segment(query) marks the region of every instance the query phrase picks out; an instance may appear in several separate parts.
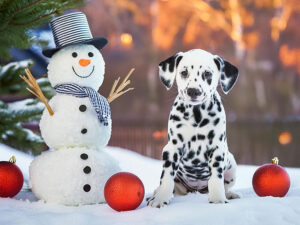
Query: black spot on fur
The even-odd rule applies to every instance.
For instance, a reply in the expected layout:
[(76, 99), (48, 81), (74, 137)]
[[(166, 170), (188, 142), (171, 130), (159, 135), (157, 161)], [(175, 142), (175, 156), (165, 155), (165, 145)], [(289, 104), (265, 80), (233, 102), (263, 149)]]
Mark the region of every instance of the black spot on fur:
[(178, 65), (182, 59), (184, 57), (182, 56), (178, 56), (176, 60), (176, 67), (177, 69)]
[(175, 139), (173, 139), (172, 142), (175, 146), (177, 144), (177, 140)]
[(213, 165), (213, 167), (219, 167), (219, 162), (214, 162)]
[(202, 127), (208, 124), (209, 122), (209, 120), (208, 119), (204, 119), (204, 121), (203, 119), (200, 125), (200, 127)]
[(184, 119), (188, 120), (189, 118), (189, 114), (190, 113), (186, 112), (184, 114)]
[(214, 120), (214, 124), (215, 126), (219, 123), (220, 119), (218, 118)]
[(193, 137), (192, 135), (191, 141), (195, 142), (196, 140), (196, 135), (194, 135)]
[(171, 176), (174, 176), (175, 174), (174, 170), (173, 172), (172, 170), (170, 173)]
[(191, 146), (191, 142), (189, 141), (188, 141), (188, 146), (189, 150)]
[(169, 158), (169, 152), (165, 151), (164, 153), (163, 151), (163, 157), (162, 157), (164, 161), (168, 160)]
[(160, 63), (159, 62), (159, 66), (161, 66), (163, 71), (166, 71), (167, 63), (169, 66), (168, 68), (170, 72), (173, 72), (174, 71), (176, 56), (178, 55), (174, 55), (165, 60)]
[(196, 165), (200, 163), (200, 160), (197, 158), (193, 160), (192, 163), (192, 164)]
[(196, 123), (200, 123), (200, 122), (202, 118), (202, 116), (200, 110), (198, 106), (194, 106), (193, 108), (193, 112)]
[(201, 107), (201, 109), (205, 110), (205, 104), (202, 104)]
[(207, 79), (207, 82), (210, 86), (212, 82), (212, 79)]
[(191, 150), (188, 154), (187, 157), (190, 159), (194, 157), (195, 153), (195, 152)]
[(222, 174), (218, 174), (218, 178), (222, 179)]
[(205, 139), (205, 135), (198, 134), (197, 137), (198, 140), (204, 140)]
[(216, 100), (217, 105), (217, 109), (220, 113), (222, 111), (221, 106), (221, 104), (219, 100)]
[(233, 86), (237, 79), (238, 75), (238, 69), (234, 66), (228, 62), (224, 60), (223, 72), (224, 72), (226, 76), (229, 80), (229, 81), (226, 85), (222, 83), (222, 87), (225, 92), (228, 92)]
[(224, 172), (222, 171), (224, 170), (220, 167), (216, 170), (220, 173)]
[(222, 161), (222, 157), (220, 156), (216, 156), (215, 159), (217, 161)]
[(212, 144), (213, 139), (215, 135), (215, 134), (214, 130), (211, 130), (208, 134), (209, 144)]
[(204, 154), (205, 160), (208, 161), (212, 156), (214, 152), (218, 147), (209, 149), (207, 146), (207, 149), (205, 153)]
[(220, 71), (220, 67), (221, 69), (220, 64), (219, 60), (215, 59), (214, 60), (214, 61), (219, 71)]
[(174, 153), (173, 158), (174, 162), (177, 162), (178, 161), (178, 157), (177, 153)]
[[(182, 176), (183, 176), (183, 174), (180, 170), (179, 172), (178, 170), (177, 175)], [(181, 169), (183, 168), (178, 168)]]
[(180, 128), (182, 125), (183, 124), (177, 124), (176, 128)]
[(184, 113), (185, 112), (185, 108), (183, 104), (182, 104), (176, 108), (176, 110), (182, 112), (180, 113)]
[(209, 112), (208, 115), (212, 117), (213, 117), (217, 114), (214, 112)]
[(220, 141), (224, 140), (223, 139), (223, 134), (221, 134), (219, 138)]
[(173, 131), (170, 127), (170, 134), (173, 135)]
[(191, 68), (193, 69), (194, 67), (192, 64)]
[(208, 111), (212, 110), (213, 104), (211, 101), (207, 109)]
[(184, 140), (182, 135), (181, 134), (177, 134), (178, 137), (181, 142), (185, 141)]
[(169, 166), (170, 168), (171, 162), (167, 160), (166, 162), (165, 160), (164, 167), (168, 168)]
[(171, 115), (170, 118), (170, 120), (179, 121), (181, 120), (180, 117), (179, 117), (175, 115)]
[(160, 178), (161, 180), (164, 176), (165, 171), (163, 170)]
[(198, 148), (197, 153), (197, 155), (199, 155), (201, 151), (201, 144)]
[(166, 87), (170, 88), (171, 86), (171, 81), (166, 79), (165, 78), (161, 76), (160, 78), (162, 82)]

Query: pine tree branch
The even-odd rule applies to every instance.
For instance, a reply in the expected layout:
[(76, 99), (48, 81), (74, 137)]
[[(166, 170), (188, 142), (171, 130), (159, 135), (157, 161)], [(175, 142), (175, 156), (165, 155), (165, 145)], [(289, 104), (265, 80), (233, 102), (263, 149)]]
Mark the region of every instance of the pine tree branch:
[(35, 5), (44, 0), (38, 0), (36, 1), (31, 3), (17, 10), (13, 13), (12, 14), (8, 20), (8, 21), (5, 27), (1, 30), (0, 31), (0, 32), (4, 32), (9, 26), (10, 23), (15, 16), (16, 15), (21, 12), (25, 10), (26, 9), (30, 8), (30, 7)]
[(11, 25), (15, 26), (19, 26), (30, 25), (37, 22), (42, 20), (50, 16), (58, 13), (59, 12), (55, 11), (54, 12), (47, 14), (41, 17), (35, 19), (29, 22), (25, 23), (21, 23), (17, 24), (15, 23), (11, 23)]

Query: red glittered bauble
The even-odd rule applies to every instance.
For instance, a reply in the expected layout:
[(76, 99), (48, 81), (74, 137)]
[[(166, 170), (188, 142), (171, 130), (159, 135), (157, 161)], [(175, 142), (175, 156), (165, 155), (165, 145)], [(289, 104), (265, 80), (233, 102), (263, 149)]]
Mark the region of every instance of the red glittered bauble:
[(143, 200), (144, 196), (144, 186), (141, 180), (135, 175), (131, 173), (125, 172), (120, 172), (115, 174), (109, 178), (105, 185), (104, 190), (104, 195), (107, 202), (110, 207), (117, 211), (123, 211), (134, 210), (140, 205)]
[(290, 178), (288, 174), (284, 168), (278, 165), (278, 159), (274, 158), (272, 164), (266, 164), (262, 166), (257, 169), (253, 176), (252, 183), (254, 190), (255, 191), (257, 195), (262, 197), (264, 196), (283, 197), (286, 195), (290, 187)]
[(0, 197), (12, 197), (19, 193), (23, 185), (23, 176), (21, 170), (14, 164), (15, 162), (15, 157), (11, 157), (10, 161), (0, 161)]

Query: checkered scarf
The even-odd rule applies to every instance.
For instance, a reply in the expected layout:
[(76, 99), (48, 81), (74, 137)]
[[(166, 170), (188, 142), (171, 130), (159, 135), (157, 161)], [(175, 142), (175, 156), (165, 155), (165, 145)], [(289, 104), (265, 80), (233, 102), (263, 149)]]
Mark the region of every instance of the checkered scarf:
[(110, 107), (108, 102), (106, 98), (101, 95), (96, 91), (92, 88), (88, 87), (84, 87), (73, 83), (65, 83), (63, 84), (59, 84), (54, 87), (55, 91), (58, 93), (63, 94), (72, 95), (79, 98), (83, 98), (88, 97), (95, 110), (96, 111), (99, 122), (104, 124), (104, 126), (108, 126), (108, 119), (110, 116)]

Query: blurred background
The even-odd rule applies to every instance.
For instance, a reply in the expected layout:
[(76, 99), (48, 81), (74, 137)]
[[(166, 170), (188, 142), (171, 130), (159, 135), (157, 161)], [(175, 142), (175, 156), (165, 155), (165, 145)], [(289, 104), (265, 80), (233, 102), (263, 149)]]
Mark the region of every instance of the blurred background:
[[(220, 92), (227, 115), (227, 129), (229, 150), (235, 155), (238, 164), (259, 164), (270, 162), (273, 156), (278, 156), (282, 166), (300, 167), (300, 33), (300, 5), (298, 0), (126, 0), (52, 1), (53, 5), (40, 5), (41, 1), (20, 1), (24, 5), (12, 5), (14, 1), (4, 1), (0, 5), (0, 31), (1, 35), (0, 40), (1, 67), (0, 74), (0, 128), (1, 142), (34, 154), (39, 154), (42, 149), (46, 149), (38, 135), (38, 119), (43, 107), (33, 100), (27, 100), (29, 96), (15, 74), (22, 72), (25, 67), (30, 66), (32, 72), (39, 80), (44, 92), (50, 97), (53, 93), (46, 78), (48, 59), (41, 55), (42, 49), (54, 46), (51, 32), (47, 24), (53, 16), (59, 15), (65, 12), (80, 11), (86, 14), (94, 37), (103, 36), (109, 40), (109, 44), (101, 51), (106, 63), (105, 81), (98, 92), (107, 97), (115, 79), (119, 76), (125, 76), (131, 68), (136, 68), (130, 80), (135, 90), (126, 94), (111, 104), (113, 124), (113, 131), (109, 145), (123, 147), (153, 158), (160, 158), (162, 149), (167, 142), (167, 125), (170, 108), (177, 94), (176, 86), (168, 92), (159, 80), (157, 67), (159, 62), (180, 51), (185, 51), (195, 48), (200, 48), (219, 55), (239, 68), (240, 74), (238, 82), (227, 96)], [(3, 111), (10, 109), (4, 116), (11, 115), (18, 110), (32, 107), (35, 113), (26, 119), (13, 119), (16, 130), (10, 128), (10, 122), (5, 123), (1, 118), (1, 103)], [(15, 31), (20, 28), (19, 41), (6, 42)], [(34, 18), (23, 27), (20, 21), (35, 16)], [(23, 31), (29, 42), (21, 45)], [(19, 129), (26, 133), (20, 138), (17, 131)], [(13, 79), (19, 86), (9, 84)], [(10, 75), (10, 79), (2, 79)], [(24, 137), (28, 143), (24, 145)], [(17, 65), (11, 62), (19, 61)]]

